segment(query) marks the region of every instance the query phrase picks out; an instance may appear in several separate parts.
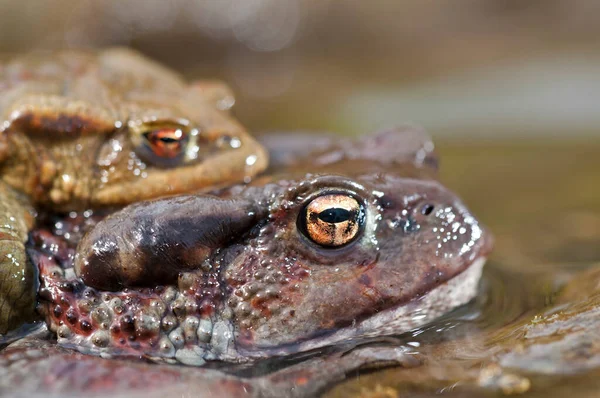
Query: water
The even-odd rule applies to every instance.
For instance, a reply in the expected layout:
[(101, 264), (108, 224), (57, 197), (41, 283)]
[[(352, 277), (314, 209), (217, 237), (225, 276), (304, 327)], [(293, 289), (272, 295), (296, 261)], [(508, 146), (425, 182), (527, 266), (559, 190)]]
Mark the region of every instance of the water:
[(418, 331), (400, 337), (402, 343), (416, 346), (421, 365), (409, 369), (393, 368), (348, 377), (347, 381), (328, 391), (326, 397), (381, 397), (442, 395), (476, 397), (503, 394), (523, 394), (527, 396), (596, 396), (600, 381), (600, 261), (600, 170), (599, 143), (554, 141), (523, 143), (448, 143), (440, 146), (442, 178), (446, 185), (457, 191), (473, 211), (494, 233), (496, 240), (495, 250), (485, 269), (478, 299)]

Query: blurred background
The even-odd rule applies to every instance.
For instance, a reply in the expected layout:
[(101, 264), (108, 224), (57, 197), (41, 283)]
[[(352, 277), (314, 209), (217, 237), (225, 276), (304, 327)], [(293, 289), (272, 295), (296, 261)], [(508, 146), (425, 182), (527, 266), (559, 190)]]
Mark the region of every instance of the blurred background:
[[(253, 132), (292, 130), (328, 131), (353, 135), (408, 122), (423, 125), (434, 137), (442, 158), (441, 177), (445, 184), (458, 192), (474, 213), (495, 234), (495, 251), (484, 272), (485, 285), (476, 303), (452, 318), (435, 332), (450, 333), (440, 339), (429, 334), (433, 342), (444, 340), (462, 328), (474, 328), (465, 344), (451, 351), (461, 359), (446, 366), (433, 355), (430, 379), (422, 368), (392, 370), (351, 379), (337, 396), (364, 396), (364, 385), (397, 386), (420, 396), (431, 379), (435, 396), (443, 392), (461, 396), (458, 367), (481, 368), (464, 358), (475, 359), (483, 347), (498, 347), (498, 335), (510, 343), (524, 334), (521, 324), (538, 311), (546, 311), (560, 287), (582, 270), (600, 268), (600, 0), (77, 0), (0, 0), (0, 57), (59, 48), (93, 48), (117, 45), (130, 46), (177, 70), (190, 79), (221, 78), (232, 87), (238, 98), (233, 112)], [(597, 312), (590, 311), (568, 322), (581, 322), (583, 329), (546, 324), (555, 331), (537, 335), (551, 362), (599, 364), (597, 336), (582, 340), (577, 333), (592, 330)], [(546, 390), (537, 383), (531, 392), (537, 396), (562, 396), (561, 392), (571, 388), (573, 396), (598, 396), (599, 367), (587, 378), (553, 379)], [(598, 308), (598, 286), (590, 283), (578, 291)], [(541, 363), (536, 348), (528, 359), (531, 364)], [(450, 377), (446, 388), (437, 389), (444, 377)], [(520, 341), (515, 350), (517, 357), (525, 352)], [(586, 307), (575, 302), (580, 307), (555, 307), (551, 311)]]
[(236, 115), (253, 131), (290, 130), (329, 130), (351, 135), (410, 121), (424, 125), (435, 137), (472, 136), (488, 139), (523, 137), (533, 139), (599, 135), (600, 115), (600, 2), (592, 0), (466, 0), (447, 2), (431, 0), (120, 0), (0, 0), (0, 52), (2, 56), (34, 50), (117, 45), (131, 46), (193, 78), (224, 78), (234, 89), (237, 96)]

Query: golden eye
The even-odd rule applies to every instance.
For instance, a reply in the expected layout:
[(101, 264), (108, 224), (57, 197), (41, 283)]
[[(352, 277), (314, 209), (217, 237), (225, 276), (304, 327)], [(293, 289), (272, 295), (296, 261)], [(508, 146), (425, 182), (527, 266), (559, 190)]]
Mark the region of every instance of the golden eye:
[(317, 244), (327, 247), (340, 247), (351, 242), (358, 236), (363, 226), (365, 217), (362, 205), (354, 197), (344, 194), (328, 194), (314, 198), (303, 210), (300, 215), (299, 222), (302, 230), (308, 238)]

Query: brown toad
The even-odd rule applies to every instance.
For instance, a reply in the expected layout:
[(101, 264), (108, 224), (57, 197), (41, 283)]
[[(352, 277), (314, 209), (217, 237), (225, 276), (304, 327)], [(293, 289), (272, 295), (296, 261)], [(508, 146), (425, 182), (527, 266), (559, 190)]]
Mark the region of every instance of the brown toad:
[(227, 87), (217, 82), (201, 81), (188, 84), (177, 74), (128, 49), (110, 49), (99, 52), (63, 52), (45, 55), (29, 55), (0, 65), (0, 241), (0, 333), (4, 333), (30, 318), (34, 307), (34, 276), (25, 256), (24, 243), (33, 223), (37, 210), (71, 212), (90, 208), (122, 206), (136, 201), (197, 190), (247, 178), (266, 168), (267, 156), (263, 149), (229, 113), (233, 98)]

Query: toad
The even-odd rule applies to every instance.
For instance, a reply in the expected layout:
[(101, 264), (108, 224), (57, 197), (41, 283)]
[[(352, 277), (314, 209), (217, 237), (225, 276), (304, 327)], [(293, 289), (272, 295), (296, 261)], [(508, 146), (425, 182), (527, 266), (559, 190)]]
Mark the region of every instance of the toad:
[(41, 272), (40, 308), (60, 345), (96, 355), (140, 357), (199, 366), (210, 360), (239, 362), (305, 351), (339, 342), (402, 333), (420, 326), (475, 297), (483, 265), (491, 247), (491, 237), (455, 194), (432, 178), (436, 164), (430, 139), (418, 129), (401, 129), (374, 134), (355, 141), (335, 142), (330, 149), (320, 149), (307, 156), (310, 174), (297, 164), (247, 185), (232, 186), (209, 195), (187, 195), (135, 203), (97, 223), (81, 240), (75, 249), (49, 245), (33, 257)]
[(30, 55), (0, 65), (0, 335), (32, 317), (35, 301), (34, 273), (26, 258), (24, 244), (38, 211), (71, 212), (93, 208), (118, 207), (141, 200), (203, 189), (249, 178), (266, 167), (267, 159), (265, 151), (228, 112), (235, 101), (228, 88), (220, 82), (199, 81), (188, 84), (177, 74), (130, 50), (117, 48), (94, 53), (69, 51), (46, 55)]

